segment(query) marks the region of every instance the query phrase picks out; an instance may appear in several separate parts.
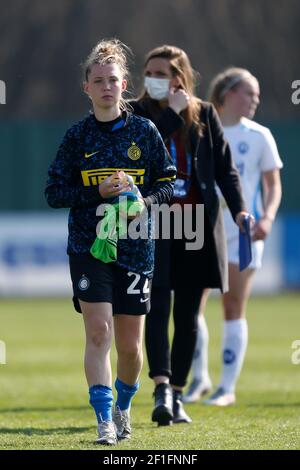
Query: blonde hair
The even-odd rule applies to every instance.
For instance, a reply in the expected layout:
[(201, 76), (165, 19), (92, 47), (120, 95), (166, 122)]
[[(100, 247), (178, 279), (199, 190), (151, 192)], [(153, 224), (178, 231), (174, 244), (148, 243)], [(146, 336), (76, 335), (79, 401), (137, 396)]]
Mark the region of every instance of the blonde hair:
[[(111, 39), (105, 39), (100, 41), (92, 50), (82, 65), (83, 73), (83, 77), (84, 81), (88, 81), (89, 76), (91, 72), (93, 65), (97, 64), (101, 65), (112, 64), (116, 64), (119, 66), (123, 79), (129, 79), (129, 75), (128, 64), (129, 56), (132, 56), (132, 52), (130, 48), (116, 38)], [(125, 101), (122, 97), (120, 101), (120, 106), (121, 110), (128, 109)]]
[[(178, 78), (180, 86), (189, 94), (190, 98), (188, 107), (181, 113), (185, 121), (182, 136), (186, 142), (188, 139), (188, 131), (193, 124), (197, 130), (201, 133), (200, 113), (201, 105), (201, 100), (195, 96), (195, 91), (198, 75), (193, 69), (187, 54), (181, 49), (175, 46), (167, 45), (163, 45), (152, 50), (147, 54), (144, 66), (146, 67), (150, 60), (156, 58), (161, 58), (169, 61), (171, 70), (173, 76)], [(148, 97), (146, 90), (142, 95), (142, 99)]]
[(231, 67), (226, 69), (214, 77), (209, 87), (209, 101), (211, 101), (218, 110), (224, 103), (225, 96), (228, 91), (234, 90), (244, 81), (251, 79), (257, 80), (247, 69), (235, 67)]

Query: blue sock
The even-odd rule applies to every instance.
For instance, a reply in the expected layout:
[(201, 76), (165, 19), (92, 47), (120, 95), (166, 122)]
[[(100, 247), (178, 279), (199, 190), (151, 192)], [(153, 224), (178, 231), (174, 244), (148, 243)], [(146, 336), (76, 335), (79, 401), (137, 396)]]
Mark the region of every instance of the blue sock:
[(112, 388), (102, 385), (96, 385), (89, 388), (90, 399), (89, 401), (95, 412), (98, 423), (102, 421), (112, 421), (112, 407), (113, 399)]
[(117, 378), (115, 382), (115, 387), (118, 393), (117, 397), (116, 406), (120, 408), (121, 411), (126, 410), (130, 408), (132, 398), (133, 398), (139, 387), (139, 382), (134, 385), (127, 385)]

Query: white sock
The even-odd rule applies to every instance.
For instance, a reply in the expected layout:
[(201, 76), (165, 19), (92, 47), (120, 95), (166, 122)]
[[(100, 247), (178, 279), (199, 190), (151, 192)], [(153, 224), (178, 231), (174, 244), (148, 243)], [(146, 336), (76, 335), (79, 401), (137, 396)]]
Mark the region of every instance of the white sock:
[(220, 386), (228, 393), (234, 393), (237, 380), (240, 374), (243, 364), (248, 342), (248, 330), (247, 321), (244, 317), (243, 319), (225, 321), (224, 326), (223, 345), (222, 349), (223, 359), (223, 365), (222, 376)]
[(205, 318), (203, 314), (198, 315), (198, 325), (197, 338), (194, 355), (192, 363), (192, 378), (200, 381), (206, 383), (210, 381), (208, 370), (208, 354), (209, 334)]

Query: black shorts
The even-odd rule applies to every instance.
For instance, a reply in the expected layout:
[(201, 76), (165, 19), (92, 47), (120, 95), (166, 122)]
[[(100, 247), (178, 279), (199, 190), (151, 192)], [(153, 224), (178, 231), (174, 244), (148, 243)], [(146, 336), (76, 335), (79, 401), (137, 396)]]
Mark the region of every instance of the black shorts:
[(106, 264), (96, 259), (91, 254), (88, 253), (84, 254), (73, 254), (69, 255), (70, 270), (73, 287), (73, 299), (74, 307), (77, 312), (82, 313), (80, 308), (79, 299), (86, 302), (108, 302), (112, 304), (113, 308), (113, 314), (144, 315), (150, 311), (150, 297), (151, 281), (147, 277), (121, 268), (114, 263)]

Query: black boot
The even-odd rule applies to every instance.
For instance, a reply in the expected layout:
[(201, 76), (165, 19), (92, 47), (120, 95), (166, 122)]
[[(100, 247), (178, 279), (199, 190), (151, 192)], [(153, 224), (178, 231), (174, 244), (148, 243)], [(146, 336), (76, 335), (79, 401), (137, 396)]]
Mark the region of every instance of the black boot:
[(192, 419), (187, 415), (183, 407), (182, 400), (182, 392), (175, 390), (173, 390), (173, 423), (191, 423)]
[(173, 401), (172, 390), (169, 384), (161, 383), (156, 386), (154, 392), (155, 406), (152, 415), (152, 421), (157, 422), (159, 426), (168, 425), (172, 424), (173, 414), (172, 409), (173, 405)]

